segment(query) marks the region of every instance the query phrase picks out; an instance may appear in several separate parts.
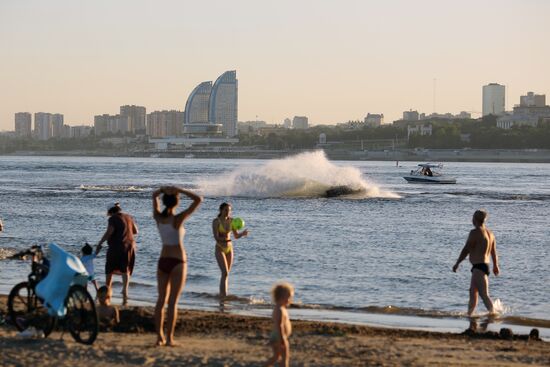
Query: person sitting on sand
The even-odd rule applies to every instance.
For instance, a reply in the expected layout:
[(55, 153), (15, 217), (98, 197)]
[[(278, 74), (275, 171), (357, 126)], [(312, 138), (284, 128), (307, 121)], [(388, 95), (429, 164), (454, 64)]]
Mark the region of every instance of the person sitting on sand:
[(248, 236), (248, 230), (245, 230), (239, 233), (238, 231), (232, 229), (231, 226), (232, 221), (231, 212), (232, 208), (230, 204), (224, 202), (220, 206), (218, 216), (213, 220), (212, 225), (213, 235), (216, 241), (215, 254), (217, 262), (221, 272), (221, 275), (219, 289), (219, 295), (222, 299), (227, 296), (228, 288), (228, 277), (233, 263), (234, 255), (231, 237), (232, 232), (236, 239)]
[(110, 327), (118, 325), (120, 322), (119, 312), (116, 306), (111, 305), (112, 289), (105, 286), (103, 286), (98, 289), (97, 294), (99, 305), (96, 307), (100, 324), (104, 326)]
[(499, 275), (498, 257), (496, 249), (496, 241), (493, 233), (484, 225), (488, 215), (485, 210), (478, 210), (474, 213), (472, 221), (475, 229), (471, 230), (468, 239), (455, 264), (452, 269), (455, 273), (460, 263), (469, 255), (469, 259), (472, 265), (471, 276), (470, 294), (468, 310), (468, 315), (472, 316), (477, 305), (478, 297), (478, 292), (481, 297), (489, 313), (494, 314), (495, 311), (493, 303), (489, 296), (488, 283), (488, 277), (490, 273), (489, 267), (491, 256), (493, 263), (493, 274)]
[(289, 367), (290, 357), (290, 350), (288, 338), (289, 338), (292, 332), (292, 328), (287, 309), (291, 302), (294, 295), (294, 289), (292, 285), (288, 283), (281, 283), (274, 286), (272, 290), (272, 296), (274, 304), (274, 307), (272, 315), (273, 327), (269, 340), (273, 351), (273, 355), (265, 364), (265, 366), (272, 366), (279, 361), (282, 360), (281, 366)]
[[(161, 188), (153, 192), (153, 216), (157, 224), (162, 243), (162, 247), (158, 264), (157, 274), (158, 290), (158, 297), (155, 309), (155, 326), (157, 334), (157, 346), (167, 345), (174, 346), (174, 334), (177, 317), (177, 307), (178, 301), (185, 284), (187, 272), (187, 258), (183, 243), (183, 239), (185, 232), (183, 225), (184, 221), (198, 208), (202, 201), (202, 197), (190, 191), (176, 187), (169, 186)], [(179, 204), (179, 194), (183, 194), (193, 200), (186, 210), (176, 214), (176, 209)], [(164, 325), (164, 307), (168, 299), (167, 336), (165, 340)], [(166, 206), (161, 213), (159, 198), (162, 193), (162, 203)]]

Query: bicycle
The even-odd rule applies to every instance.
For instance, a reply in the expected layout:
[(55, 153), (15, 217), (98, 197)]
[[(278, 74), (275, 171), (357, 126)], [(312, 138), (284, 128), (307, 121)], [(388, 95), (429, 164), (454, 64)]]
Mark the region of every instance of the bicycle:
[(51, 265), (45, 256), (42, 246), (34, 246), (11, 257), (14, 258), (23, 258), (27, 256), (32, 256), (31, 272), (26, 282), (21, 282), (13, 287), (8, 298), (8, 313), (14, 325), (20, 332), (31, 326), (43, 332), (45, 338), (53, 331), (58, 321), (62, 321), (64, 325), (69, 331), (74, 340), (83, 344), (93, 344), (99, 331), (99, 322), (94, 300), (85, 287), (88, 280), (86, 273), (74, 271), (73, 278), (69, 280), (69, 287), (60, 305), (55, 310), (51, 302), (38, 295), (36, 291), (36, 286), (46, 279), (52, 269), (64, 265), (56, 258), (69, 255), (53, 243), (50, 247), (53, 252)]

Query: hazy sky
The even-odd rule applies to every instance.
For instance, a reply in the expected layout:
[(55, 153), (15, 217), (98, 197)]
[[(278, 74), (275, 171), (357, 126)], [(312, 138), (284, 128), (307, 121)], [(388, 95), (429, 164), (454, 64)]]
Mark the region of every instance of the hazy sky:
[(410, 109), (433, 113), (433, 80), (436, 79), (436, 112), (481, 111), (481, 87), (490, 81), (507, 85), (507, 108), (519, 102), (519, 95), (529, 91), (550, 95), (550, 0), (384, 0), (303, 0), (286, 1), (236, 0), (229, 1), (53, 0), (46, 1), (0, 0), (0, 130), (13, 130), (14, 113), (19, 111), (64, 113), (67, 125), (93, 124), (93, 116), (102, 113), (116, 114), (122, 104), (146, 105), (148, 112), (161, 109), (183, 109), (188, 95), (199, 82), (214, 79), (225, 70), (236, 69), (239, 82), (239, 121), (259, 119), (279, 123), (286, 117), (306, 114), (312, 123), (335, 123), (362, 118), (368, 113), (384, 113), (387, 123), (401, 117), (402, 111)]

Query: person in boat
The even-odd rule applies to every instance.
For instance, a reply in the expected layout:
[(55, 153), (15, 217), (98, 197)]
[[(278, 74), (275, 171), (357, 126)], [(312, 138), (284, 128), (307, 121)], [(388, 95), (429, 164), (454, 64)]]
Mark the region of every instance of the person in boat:
[(245, 230), (239, 233), (237, 230), (232, 229), (231, 223), (233, 219), (231, 216), (231, 212), (232, 208), (230, 204), (225, 202), (220, 205), (218, 216), (213, 220), (212, 225), (213, 235), (216, 242), (215, 251), (215, 255), (221, 274), (219, 289), (219, 295), (222, 299), (227, 296), (228, 286), (228, 277), (233, 263), (234, 255), (231, 237), (232, 232), (236, 239), (248, 236), (248, 230)]
[(432, 177), (433, 175), (433, 173), (431, 169), (429, 168), (431, 167), (426, 167), (424, 172), (426, 173), (423, 173), (427, 176)]
[(494, 234), (484, 225), (488, 215), (485, 210), (476, 210), (473, 216), (472, 222), (475, 228), (471, 230), (466, 243), (452, 269), (455, 273), (461, 262), (468, 256), (472, 265), (468, 312), (469, 316), (473, 315), (478, 301), (478, 294), (482, 299), (486, 307), (490, 314), (495, 314), (494, 306), (489, 294), (489, 286), (488, 277), (490, 273), (489, 267), (491, 257), (493, 264), (493, 272), (496, 277), (500, 272), (498, 264), (498, 257), (496, 249), (496, 242)]
[[(174, 345), (174, 334), (177, 317), (177, 304), (182, 291), (185, 285), (187, 272), (187, 259), (183, 241), (185, 230), (183, 225), (184, 221), (192, 215), (202, 202), (203, 198), (190, 191), (175, 186), (162, 187), (154, 192), (152, 196), (153, 202), (153, 216), (156, 222), (162, 242), (162, 247), (158, 264), (157, 274), (158, 290), (158, 297), (155, 309), (155, 326), (157, 334), (157, 346)], [(188, 208), (176, 214), (180, 194), (184, 194), (193, 201)], [(166, 339), (164, 331), (164, 308), (168, 300), (167, 327)], [(164, 210), (160, 211), (160, 198), (161, 194)]]

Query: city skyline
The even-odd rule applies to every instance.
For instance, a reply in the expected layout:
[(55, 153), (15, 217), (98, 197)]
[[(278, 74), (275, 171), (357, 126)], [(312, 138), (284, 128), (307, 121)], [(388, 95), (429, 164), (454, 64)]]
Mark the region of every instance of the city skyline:
[[(408, 109), (439, 113), (482, 110), (482, 86), (493, 82), (506, 86), (506, 109), (510, 111), (524, 93), (550, 94), (550, 75), (546, 73), (545, 63), (550, 57), (550, 47), (546, 41), (550, 28), (544, 18), (550, 9), (549, 2), (530, 0), (525, 2), (501, 1), (446, 3), (431, 1), (414, 2), (393, 1), (383, 4), (353, 1), (335, 3), (303, 1), (297, 4), (283, 1), (276, 4), (261, 4), (249, 1), (184, 4), (168, 1), (152, 4), (142, 1), (96, 2), (82, 5), (64, 0), (44, 3), (7, 1), (0, 4), (0, 49), (4, 56), (0, 60), (0, 101), (0, 130), (13, 130), (14, 113), (62, 112), (68, 125), (93, 125), (93, 117), (127, 104), (146, 106), (149, 111), (184, 110), (187, 96), (199, 83), (227, 70), (236, 70), (239, 74), (239, 121), (258, 119), (281, 124), (286, 117), (307, 115), (311, 124), (334, 124), (355, 119), (362, 120), (369, 112), (384, 113), (386, 123), (396, 120)], [(163, 14), (162, 21), (151, 20), (155, 11)], [(127, 10), (135, 14), (131, 21), (124, 21)]]

